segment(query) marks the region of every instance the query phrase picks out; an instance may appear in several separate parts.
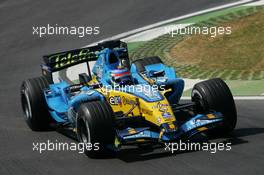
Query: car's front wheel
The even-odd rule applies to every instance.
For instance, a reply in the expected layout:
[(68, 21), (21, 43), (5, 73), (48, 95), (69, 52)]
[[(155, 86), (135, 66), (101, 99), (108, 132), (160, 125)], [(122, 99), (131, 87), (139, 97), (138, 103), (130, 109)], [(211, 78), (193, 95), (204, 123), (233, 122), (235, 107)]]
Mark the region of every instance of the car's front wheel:
[(223, 123), (220, 128), (216, 128), (219, 130), (223, 133), (226, 134), (230, 132), (235, 128), (237, 121), (237, 115), (235, 103), (231, 92), (229, 88), (225, 82), (221, 79), (219, 78), (215, 78), (198, 83), (195, 85), (192, 91), (192, 101), (196, 103), (196, 108), (197, 112), (204, 113), (208, 112), (212, 110), (215, 111), (223, 113), (224, 119)]
[(109, 104), (105, 102), (97, 101), (85, 103), (80, 106), (77, 115), (77, 135), (79, 142), (84, 145), (85, 154), (90, 157), (94, 158), (99, 156), (106, 152), (108, 145), (114, 145), (115, 133), (113, 125), (113, 118), (114, 114)]

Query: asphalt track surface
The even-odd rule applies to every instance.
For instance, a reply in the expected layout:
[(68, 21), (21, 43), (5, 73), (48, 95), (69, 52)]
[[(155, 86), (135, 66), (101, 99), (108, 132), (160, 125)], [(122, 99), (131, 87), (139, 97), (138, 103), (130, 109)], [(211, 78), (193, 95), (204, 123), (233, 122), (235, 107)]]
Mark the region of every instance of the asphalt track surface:
[[(203, 151), (173, 154), (167, 153), (162, 150), (124, 150), (116, 158), (98, 159), (89, 159), (85, 155), (70, 151), (52, 152), (45, 152), (41, 154), (32, 151), (32, 143), (50, 141), (73, 142), (71, 138), (54, 131), (46, 132), (33, 132), (29, 130), (23, 119), (20, 105), (19, 88), (21, 81), (26, 78), (40, 75), (39, 63), (42, 55), (59, 51), (80, 47), (104, 38), (163, 20), (223, 4), (231, 1), (191, 0), (150, 0), (117, 0), (113, 1), (91, 0), (87, 1), (83, 0), (74, 1), (70, 0), (57, 1), (49, 0), (44, 1), (24, 0), (0, 0), (0, 76), (1, 80), (0, 93), (0, 175), (13, 174), (29, 175), (44, 174), (136, 174), (244, 174), (263, 174), (264, 156), (264, 116), (264, 101), (236, 101), (238, 112), (238, 123), (237, 128), (229, 140), (233, 143), (231, 151), (213, 154)], [(100, 35), (82, 38), (75, 37), (56, 36), (40, 38), (32, 35), (32, 26), (48, 25), (53, 24), (82, 26), (97, 25), (102, 29)]]

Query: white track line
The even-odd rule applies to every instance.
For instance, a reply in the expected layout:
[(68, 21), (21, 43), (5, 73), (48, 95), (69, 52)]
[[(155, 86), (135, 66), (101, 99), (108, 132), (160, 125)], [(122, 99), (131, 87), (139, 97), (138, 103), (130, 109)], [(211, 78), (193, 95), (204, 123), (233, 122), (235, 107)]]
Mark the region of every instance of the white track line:
[(247, 4), (244, 6), (260, 6), (264, 5), (264, 0), (259, 0), (259, 1)]
[(108, 40), (121, 39), (143, 31), (147, 30), (173, 22), (191, 17), (207, 13), (223, 9), (230, 7), (244, 4), (249, 3), (254, 1), (256, 0), (241, 0), (241, 1), (230, 3), (223, 5), (196, 12), (185, 15), (178, 17), (173, 18), (159, 22), (149, 25), (136, 29), (116, 35), (112, 37), (107, 38), (97, 42), (92, 43), (86, 46), (83, 47), (86, 47), (91, 46), (103, 41)]

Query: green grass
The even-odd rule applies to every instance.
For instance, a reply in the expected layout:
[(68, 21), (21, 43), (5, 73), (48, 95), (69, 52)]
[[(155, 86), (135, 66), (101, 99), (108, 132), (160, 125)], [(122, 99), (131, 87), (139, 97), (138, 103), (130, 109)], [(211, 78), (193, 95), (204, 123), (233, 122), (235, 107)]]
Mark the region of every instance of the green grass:
[(226, 81), (226, 82), (230, 88), (232, 92), (232, 94), (236, 96), (237, 95), (243, 96), (254, 95), (264, 95), (264, 80), (260, 81), (258, 80), (246, 81), (232, 80), (228, 80), (230, 81)]
[[(264, 6), (254, 7), (249, 7), (243, 6), (223, 10), (206, 14), (175, 22), (175, 24), (192, 23), (196, 23), (195, 26), (217, 26), (225, 24), (236, 24), (241, 25), (240, 29), (235, 31), (231, 36), (225, 36), (210, 43), (205, 43), (201, 60), (198, 64), (180, 63), (170, 54), (171, 49), (188, 38), (194, 36), (181, 36), (171, 37), (168, 35), (164, 35), (147, 42), (134, 43), (130, 43), (130, 57), (132, 60), (155, 55), (160, 56), (166, 64), (175, 67), (179, 76), (187, 78), (194, 78), (207, 79), (217, 77), (225, 79), (231, 90), (234, 95), (264, 95), (264, 62), (260, 60), (264, 58), (264, 27), (263, 16), (259, 17), (261, 19), (252, 19), (246, 27), (243, 25), (248, 22), (244, 20), (256, 14), (264, 11)], [(191, 96), (191, 90), (188, 90), (183, 93), (183, 96)], [(193, 47), (197, 46), (202, 47), (199, 43), (194, 43)], [(240, 19), (243, 22), (237, 23)], [(224, 51), (223, 48), (227, 48)]]
[(193, 90), (190, 89), (185, 91), (184, 91), (182, 96), (185, 97), (190, 97), (191, 95), (191, 91)]
[(145, 41), (142, 41), (138, 42), (132, 42), (128, 43), (128, 49), (131, 53), (132, 52), (142, 45), (146, 44), (145, 43)]
[(252, 71), (264, 71), (264, 11), (256, 13), (237, 20), (234, 20), (220, 24), (218, 25), (224, 26), (228, 26), (232, 27), (232, 35), (220, 35), (216, 38), (212, 38), (207, 35), (195, 35), (188, 37), (179, 43), (171, 50), (173, 58), (180, 59), (181, 63), (188, 64), (194, 64), (198, 66), (203, 69), (222, 69), (229, 70), (229, 72), (225, 72), (222, 76), (227, 80), (232, 69), (233, 70), (238, 70), (245, 71), (241, 74), (242, 79), (251, 79), (252, 75)]
[[(228, 80), (226, 81), (225, 81), (231, 90), (232, 94), (235, 96), (260, 96), (258, 95), (264, 96), (264, 79), (263, 81), (255, 80), (248, 81), (234, 80)], [(187, 90), (183, 93), (184, 98), (185, 97), (190, 97), (191, 95), (191, 89)]]
[[(134, 48), (130, 51), (130, 56), (132, 59), (138, 59), (143, 57), (156, 55), (161, 57), (166, 64), (173, 66), (177, 69), (178, 75), (187, 78), (198, 78), (203, 79), (216, 77), (220, 77), (227, 80), (260, 80), (264, 79), (264, 66), (258, 66), (258, 64), (264, 56), (264, 21), (264, 17), (260, 20), (251, 20), (247, 26), (240, 29), (236, 25), (234, 32), (229, 36), (218, 37), (211, 42), (207, 41), (212, 38), (203, 38), (206, 42), (201, 43), (201, 36), (180, 36), (172, 37), (169, 35), (164, 35), (150, 41), (141, 43), (132, 43), (130, 47)], [(258, 12), (263, 12), (264, 7), (247, 7), (243, 6), (224, 10), (194, 17), (186, 20), (198, 21), (198, 26), (216, 26), (222, 24), (233, 24), (240, 20), (237, 24), (240, 25), (248, 22), (245, 20), (241, 20), (250, 17)], [(197, 64), (192, 64), (188, 62), (179, 62), (179, 57), (170, 54), (171, 49), (176, 46), (182, 45), (182, 47), (178, 52), (182, 58), (186, 59), (185, 55), (180, 52), (183, 48), (187, 52), (191, 52), (193, 59), (202, 60)], [(193, 41), (188, 43), (189, 40)]]

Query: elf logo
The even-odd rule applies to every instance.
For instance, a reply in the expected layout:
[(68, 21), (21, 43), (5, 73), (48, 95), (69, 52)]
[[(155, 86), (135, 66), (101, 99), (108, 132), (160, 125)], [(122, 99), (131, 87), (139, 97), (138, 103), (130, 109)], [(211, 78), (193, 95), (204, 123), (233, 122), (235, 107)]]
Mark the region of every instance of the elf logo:
[(112, 105), (118, 105), (122, 103), (121, 98), (120, 96), (111, 96), (109, 99), (109, 103)]

